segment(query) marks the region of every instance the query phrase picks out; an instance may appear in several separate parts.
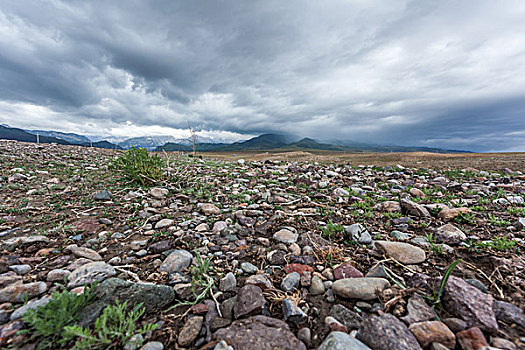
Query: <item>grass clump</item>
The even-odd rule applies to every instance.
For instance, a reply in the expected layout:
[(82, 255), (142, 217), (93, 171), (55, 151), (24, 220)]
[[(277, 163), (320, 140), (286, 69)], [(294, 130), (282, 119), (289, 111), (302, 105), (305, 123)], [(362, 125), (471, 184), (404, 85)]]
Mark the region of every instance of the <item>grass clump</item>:
[(78, 295), (66, 290), (62, 292), (55, 291), (46, 305), (33, 309), (28, 310), (23, 317), (24, 322), (28, 325), (29, 331), (33, 337), (39, 339), (39, 344), (37, 349), (44, 349), (62, 347), (71, 339), (65, 331), (65, 327), (72, 325), (79, 321), (80, 312), (87, 306), (94, 296), (93, 292), (94, 286), (84, 288), (84, 293)]
[[(133, 336), (140, 335), (154, 330), (159, 326), (156, 324), (148, 324), (138, 329), (136, 323), (144, 313), (145, 311), (141, 304), (136, 305), (132, 310), (128, 311), (127, 301), (123, 303), (116, 301), (116, 305), (110, 305), (105, 308), (102, 314), (95, 322), (93, 330), (76, 325), (66, 327), (65, 332), (71, 338), (78, 338), (72, 349), (78, 350), (85, 349), (118, 349), (123, 348), (125, 344), (129, 342)], [(143, 344), (136, 344), (140, 346)]]
[(516, 241), (512, 240), (509, 240), (505, 237), (496, 237), (489, 241), (485, 242), (481, 242), (475, 243), (475, 246), (481, 248), (488, 249), (486, 248), (491, 248), (495, 250), (502, 251), (509, 250), (513, 249), (516, 245)]
[(335, 236), (336, 234), (343, 233), (344, 231), (344, 226), (340, 224), (336, 223), (333, 223), (331, 219), (326, 226), (327, 227), (322, 228), (322, 235), (323, 237), (329, 239), (327, 240), (332, 240)]
[(462, 260), (458, 259), (448, 266), (440, 282), (438, 291), (434, 290), (432, 295), (425, 294), (424, 297), (430, 302), (432, 310), (438, 319), (435, 309), (437, 307), (442, 307), (442, 297), (445, 291), (446, 286), (453, 270)]
[(112, 168), (122, 172), (126, 178), (133, 183), (143, 186), (153, 185), (164, 177), (163, 167), (165, 166), (165, 161), (155, 154), (151, 155), (148, 152), (145, 148), (132, 148), (123, 153), (125, 154), (116, 159), (112, 165)]

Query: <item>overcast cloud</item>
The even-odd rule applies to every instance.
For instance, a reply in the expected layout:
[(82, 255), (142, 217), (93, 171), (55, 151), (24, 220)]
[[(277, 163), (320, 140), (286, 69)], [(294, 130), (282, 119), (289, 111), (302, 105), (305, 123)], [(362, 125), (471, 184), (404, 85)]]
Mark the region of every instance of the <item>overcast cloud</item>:
[(171, 0), (103, 1), (42, 1), (4, 0), (0, 3), (0, 121), (16, 127), (50, 129), (95, 135), (136, 136), (154, 134), (185, 136), (189, 125), (206, 135), (234, 139), (267, 132), (289, 132), (321, 139), (346, 139), (374, 143), (426, 146), (484, 151), (525, 151), (525, 1), (462, 0), (452, 1), (397, 0), (297, 1), (175, 1)]

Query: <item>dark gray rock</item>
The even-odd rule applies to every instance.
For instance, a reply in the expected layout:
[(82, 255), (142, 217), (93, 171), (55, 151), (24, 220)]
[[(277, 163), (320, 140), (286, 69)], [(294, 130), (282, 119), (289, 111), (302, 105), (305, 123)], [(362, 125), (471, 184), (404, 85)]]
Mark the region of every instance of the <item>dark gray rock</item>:
[(306, 346), (299, 340), (295, 336), (289, 329), (287, 324), (280, 320), (260, 315), (233, 322), (229, 327), (220, 329), (214, 333), (214, 338), (218, 340), (224, 340), (235, 349), (250, 350), (306, 350)]
[(340, 304), (335, 304), (337, 305), (332, 306), (329, 313), (330, 315), (345, 326), (346, 326), (348, 330), (357, 329), (361, 326), (362, 318), (360, 315), (353, 311)]
[(163, 285), (145, 284), (140, 284), (131, 282), (116, 278), (110, 278), (99, 284), (96, 288), (94, 302), (89, 305), (82, 311), (81, 320), (83, 325), (88, 325), (95, 321), (98, 316), (107, 305), (112, 304), (117, 300), (121, 302), (127, 301), (128, 305), (132, 306), (141, 303), (145, 309), (145, 313), (151, 313), (163, 310), (169, 306), (175, 299), (175, 292), (171, 287)]
[(498, 330), (498, 326), (493, 308), (494, 298), (489, 294), (485, 294), (475, 287), (469, 284), (463, 280), (454, 276), (450, 276), (444, 291), (443, 300), (444, 307), (454, 315), (462, 319), (467, 322), (468, 327), (478, 327), (483, 330), (489, 332), (494, 332)]
[(111, 200), (113, 196), (112, 195), (109, 191), (105, 190), (103, 190), (97, 193), (93, 194), (93, 199), (98, 200)]
[(337, 331), (330, 333), (325, 339), (318, 349), (319, 350), (371, 350), (367, 345), (345, 333)]
[(418, 294), (414, 294), (408, 301), (407, 307), (408, 315), (401, 318), (405, 323), (409, 325), (415, 323), (432, 320), (435, 319), (435, 315), (422, 297)]
[(495, 314), (497, 319), (509, 325), (515, 323), (525, 329), (525, 314), (516, 306), (507, 302), (501, 301), (495, 301), (493, 306)]
[(289, 292), (298, 287), (300, 282), (301, 275), (299, 273), (295, 272), (291, 272), (283, 279), (281, 285), (281, 289), (287, 292)]
[(283, 300), (282, 305), (282, 309), (284, 317), (285, 320), (292, 323), (297, 324), (304, 322), (308, 318), (306, 314), (292, 301), (287, 298)]
[(381, 316), (370, 316), (365, 318), (358, 332), (357, 337), (359, 340), (374, 350), (420, 350), (422, 349), (417, 340), (412, 333), (406, 326), (406, 325), (394, 316), (390, 314), (385, 314)]
[(234, 316), (236, 319), (241, 317), (260, 312), (266, 304), (266, 301), (262, 293), (262, 289), (254, 285), (249, 284), (241, 288), (237, 296), (236, 301), (233, 308)]

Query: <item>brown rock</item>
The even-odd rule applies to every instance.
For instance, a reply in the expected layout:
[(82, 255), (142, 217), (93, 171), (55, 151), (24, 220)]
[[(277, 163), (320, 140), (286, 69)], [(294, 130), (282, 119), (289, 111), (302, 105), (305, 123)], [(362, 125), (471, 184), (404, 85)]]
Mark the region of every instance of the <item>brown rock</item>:
[(284, 267), (284, 271), (288, 274), (292, 272), (296, 272), (300, 274), (301, 275), (306, 271), (314, 272), (313, 268), (311, 266), (295, 263), (293, 264), (289, 264), (285, 266)]
[(262, 293), (262, 289), (254, 285), (248, 284), (241, 288), (237, 296), (236, 301), (233, 308), (234, 316), (236, 319), (241, 317), (260, 312), (265, 305), (266, 305), (266, 301)]
[(235, 349), (250, 350), (306, 350), (306, 346), (299, 340), (295, 336), (289, 329), (288, 325), (284, 322), (274, 318), (259, 315), (233, 322), (231, 326), (220, 329), (214, 333), (213, 337), (218, 340), (224, 340)]
[(401, 321), (391, 314), (385, 314), (381, 316), (370, 316), (364, 319), (356, 338), (361, 341), (374, 350), (420, 350), (422, 349), (414, 335)]
[(443, 302), (446, 309), (456, 316), (462, 319), (466, 322), (468, 327), (477, 327), (489, 332), (494, 332), (498, 330), (498, 326), (493, 308), (494, 298), (489, 294), (485, 294), (475, 287), (474, 287), (463, 280), (454, 276), (450, 276), (446, 286), (443, 298)]
[(200, 209), (204, 215), (208, 216), (212, 215), (216, 215), (220, 213), (220, 209), (216, 206), (214, 204), (208, 203), (204, 203), (200, 208)]
[(426, 257), (424, 250), (411, 244), (401, 242), (379, 241), (374, 242), (378, 248), (383, 250), (388, 256), (395, 259), (404, 264), (417, 264), (425, 261)]
[(334, 269), (334, 278), (337, 280), (345, 278), (357, 278), (364, 277), (364, 275), (357, 269), (350, 264), (348, 263), (343, 263)]
[(422, 348), (427, 348), (430, 344), (435, 342), (440, 343), (451, 349), (455, 347), (456, 342), (454, 333), (443, 323), (439, 321), (427, 321), (423, 322), (415, 323), (409, 326), (409, 330), (414, 334)]
[(29, 299), (33, 298), (42, 294), (47, 291), (47, 286), (45, 282), (32, 282), (34, 283), (20, 284), (16, 284), (8, 286), (0, 290), (0, 302), (22, 303), (26, 295), (27, 295)]
[(82, 219), (72, 223), (72, 230), (75, 231), (80, 231), (85, 232), (90, 234), (94, 234), (99, 232), (103, 230), (103, 225), (99, 223), (97, 219), (91, 218), (85, 218), (87, 219)]
[(478, 350), (489, 345), (482, 331), (478, 327), (475, 327), (456, 333), (458, 343), (461, 345), (461, 350)]
[(460, 207), (462, 208), (456, 208), (441, 210), (443, 211), (439, 212), (438, 217), (439, 218), (444, 221), (449, 221), (453, 219), (461, 213), (465, 214), (466, 213), (470, 213), (471, 209), (464, 207)]
[(196, 317), (189, 318), (181, 329), (177, 340), (178, 344), (184, 347), (190, 346), (194, 342), (198, 336), (202, 327), (204, 319), (202, 316), (194, 316)]

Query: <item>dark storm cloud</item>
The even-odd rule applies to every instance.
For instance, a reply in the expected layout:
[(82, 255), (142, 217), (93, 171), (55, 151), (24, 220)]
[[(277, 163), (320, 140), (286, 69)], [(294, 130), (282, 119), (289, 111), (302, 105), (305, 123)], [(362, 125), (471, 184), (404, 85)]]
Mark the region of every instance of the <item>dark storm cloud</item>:
[(215, 134), (235, 138), (265, 132), (292, 132), (321, 139), (349, 139), (368, 142), (479, 150), (524, 150), (525, 60), (525, 3), (520, 0), (497, 2), (487, 1), (337, 1), (325, 2), (283, 1), (36, 1), (3, 1), (0, 7), (0, 113), (3, 122), (20, 127), (50, 128), (96, 134), (180, 133), (190, 125), (211, 135)]

